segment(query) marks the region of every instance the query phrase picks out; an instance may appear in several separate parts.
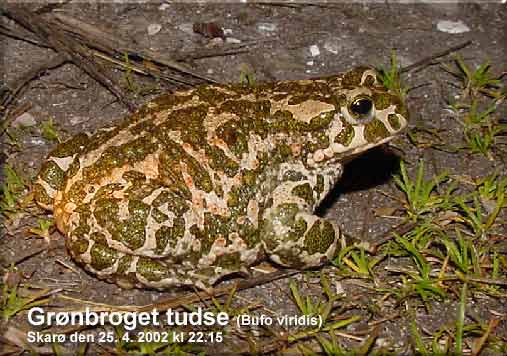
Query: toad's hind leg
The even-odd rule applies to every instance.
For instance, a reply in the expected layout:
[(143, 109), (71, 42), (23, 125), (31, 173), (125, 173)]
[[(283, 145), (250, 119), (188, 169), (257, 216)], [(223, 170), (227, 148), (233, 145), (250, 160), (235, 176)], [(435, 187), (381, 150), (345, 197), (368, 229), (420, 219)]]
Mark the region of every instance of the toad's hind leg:
[(72, 255), (77, 262), (83, 265), (85, 269), (95, 275), (99, 278), (118, 285), (123, 288), (144, 288), (165, 289), (182, 285), (195, 286), (201, 289), (209, 289), (212, 282), (208, 275), (205, 279), (200, 275), (195, 273), (194, 269), (180, 263), (177, 264), (167, 258), (161, 259), (129, 254), (113, 249), (102, 243), (94, 240), (79, 239), (73, 242), (68, 240), (68, 247)]
[[(345, 247), (345, 241), (338, 227), (326, 220), (311, 213), (313, 208), (309, 203), (297, 195), (286, 193), (297, 191), (296, 187), (301, 184), (306, 186), (307, 182), (286, 182), (281, 184), (275, 193), (273, 206), (265, 210), (262, 221), (261, 236), (265, 251), (274, 262), (289, 267), (304, 268), (317, 266), (333, 258), (337, 248)], [(277, 200), (277, 194), (283, 198)]]

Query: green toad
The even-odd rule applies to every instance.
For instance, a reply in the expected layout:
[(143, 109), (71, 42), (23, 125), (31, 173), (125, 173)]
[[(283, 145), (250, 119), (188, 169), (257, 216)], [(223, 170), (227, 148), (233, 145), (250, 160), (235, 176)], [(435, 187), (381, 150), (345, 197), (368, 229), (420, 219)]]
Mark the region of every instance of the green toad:
[(81, 133), (56, 147), (43, 165), (34, 188), (37, 201), (42, 206), (53, 211), (58, 228), (66, 237), (66, 244), (74, 259), (95, 275), (124, 287), (148, 287), (160, 289), (181, 285), (193, 285), (206, 289), (223, 276), (240, 271), (266, 257), (283, 266), (302, 268), (317, 266), (330, 259), (343, 244), (339, 228), (312, 213), (342, 174), (342, 163), (371, 148), (389, 141), (407, 126), (407, 112), (400, 98), (382, 87), (374, 70), (363, 67), (342, 74), (314, 80), (284, 81), (262, 84), (249, 88), (237, 85), (207, 85), (162, 96), (149, 103), (118, 126), (100, 130), (94, 134)]

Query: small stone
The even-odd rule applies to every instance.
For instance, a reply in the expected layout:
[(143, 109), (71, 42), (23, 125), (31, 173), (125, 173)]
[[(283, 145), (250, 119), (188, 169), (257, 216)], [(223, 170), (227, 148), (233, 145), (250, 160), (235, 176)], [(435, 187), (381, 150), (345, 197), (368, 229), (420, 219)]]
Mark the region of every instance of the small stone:
[(156, 34), (161, 30), (162, 26), (159, 24), (150, 24), (147, 29), (148, 33), (148, 35), (152, 36)]
[(26, 112), (25, 112), (14, 120), (12, 124), (13, 127), (26, 127), (35, 126), (37, 123), (35, 119), (30, 113)]
[(28, 140), (31, 146), (32, 145), (46, 145), (47, 143), (44, 139), (37, 137), (32, 137)]
[(237, 44), (241, 43), (241, 40), (236, 38), (231, 37), (227, 37), (225, 41), (226, 43), (233, 44)]
[(70, 123), (74, 126), (80, 124), (84, 122), (89, 119), (87, 117), (79, 116), (74, 116), (69, 119)]
[(314, 65), (314, 61), (310, 61), (306, 62), (307, 65), (312, 66)]
[(208, 69), (207, 70), (207, 74), (213, 74), (214, 72), (214, 70), (210, 68)]
[(223, 34), (226, 36), (232, 35), (233, 31), (232, 29), (223, 29)]
[(453, 34), (458, 34), (468, 32), (470, 31), (470, 28), (460, 20), (461, 21), (454, 21), (442, 20), (437, 23), (437, 28), (439, 31), (448, 33)]
[(338, 42), (336, 41), (326, 41), (323, 46), (327, 51), (332, 53), (334, 54), (338, 54), (340, 49), (340, 46)]
[(341, 282), (337, 281), (336, 283), (335, 281), (335, 293), (339, 295), (346, 294), (345, 290)]
[(169, 8), (171, 6), (167, 3), (164, 3), (160, 5), (158, 9), (162, 11), (163, 11)]
[(260, 23), (258, 24), (257, 25), (257, 30), (260, 32), (272, 32), (276, 31), (277, 27), (276, 24), (270, 23)]
[(187, 34), (191, 35), (195, 35), (194, 31), (193, 30), (193, 24), (191, 23), (185, 23), (178, 25), (176, 28), (181, 31)]
[(316, 45), (311, 45), (309, 48), (311, 56), (314, 57), (319, 56), (320, 54), (320, 50), (318, 46)]
[(218, 37), (212, 39), (208, 42), (207, 47), (214, 47), (218, 46), (223, 45), (224, 41), (222, 38)]

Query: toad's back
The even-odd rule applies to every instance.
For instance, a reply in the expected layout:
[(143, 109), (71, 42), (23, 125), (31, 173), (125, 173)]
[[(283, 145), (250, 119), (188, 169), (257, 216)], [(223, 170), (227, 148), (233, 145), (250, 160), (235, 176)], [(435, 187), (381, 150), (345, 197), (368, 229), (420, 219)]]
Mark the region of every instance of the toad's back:
[(134, 285), (161, 288), (174, 285), (193, 284), (204, 287), (224, 275), (237, 271), (256, 262), (266, 252), (274, 261), (286, 265), (305, 267), (317, 265), (334, 253), (340, 232), (331, 224), (311, 213), (341, 174), (341, 162), (369, 148), (387, 141), (406, 125), (405, 112), (400, 99), (379, 85), (374, 71), (365, 67), (341, 75), (315, 80), (275, 82), (251, 88), (227, 85), (202, 86), (195, 89), (162, 96), (149, 103), (119, 126), (100, 130), (92, 135), (80, 134), (58, 146), (43, 165), (34, 189), (39, 204), (53, 211), (58, 228), (67, 236), (67, 245), (74, 258), (98, 276), (126, 286)]

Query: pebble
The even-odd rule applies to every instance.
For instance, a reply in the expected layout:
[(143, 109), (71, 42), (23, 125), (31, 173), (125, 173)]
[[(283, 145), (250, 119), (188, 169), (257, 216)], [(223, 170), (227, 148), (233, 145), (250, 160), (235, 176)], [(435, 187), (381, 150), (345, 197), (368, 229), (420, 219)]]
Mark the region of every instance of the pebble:
[(231, 44), (237, 44), (241, 43), (241, 40), (236, 38), (231, 37), (227, 37), (225, 42)]
[(28, 141), (30, 145), (44, 145), (48, 143), (43, 139), (38, 137), (31, 137)]
[(326, 41), (323, 46), (325, 50), (326, 50), (331, 53), (336, 54), (338, 54), (340, 49), (340, 44), (335, 40), (329, 40), (331, 41)]
[(162, 26), (159, 24), (150, 24), (147, 29), (148, 33), (148, 35), (152, 36), (156, 34), (161, 30)]
[(187, 34), (191, 35), (195, 35), (194, 31), (193, 30), (193, 24), (191, 23), (185, 23), (178, 25), (176, 28), (181, 31)]
[(80, 124), (84, 122), (89, 119), (87, 117), (79, 116), (74, 116), (72, 117), (69, 120), (72, 126)]
[(19, 116), (13, 121), (12, 126), (15, 127), (21, 127), (19, 126), (26, 127), (35, 126), (37, 123), (35, 119), (30, 113), (26, 112)]
[(222, 38), (218, 37), (212, 39), (208, 42), (207, 47), (214, 47), (218, 46), (223, 45), (224, 41)]
[(311, 45), (309, 48), (311, 56), (314, 57), (319, 56), (320, 54), (320, 50), (318, 46), (316, 45)]
[(314, 61), (310, 61), (306, 62), (307, 65), (312, 66), (314, 65)]
[(468, 32), (470, 31), (470, 28), (465, 24), (461, 21), (454, 21), (442, 20), (438, 22), (436, 26), (439, 31), (448, 33), (453, 34), (458, 34)]
[(232, 35), (233, 31), (232, 29), (223, 29), (223, 34), (226, 36)]
[(272, 23), (260, 23), (258, 24), (257, 25), (257, 30), (260, 32), (272, 32), (276, 31), (277, 27), (277, 25)]
[(170, 4), (166, 3), (161, 4), (158, 8), (159, 10), (163, 11), (170, 7)]

